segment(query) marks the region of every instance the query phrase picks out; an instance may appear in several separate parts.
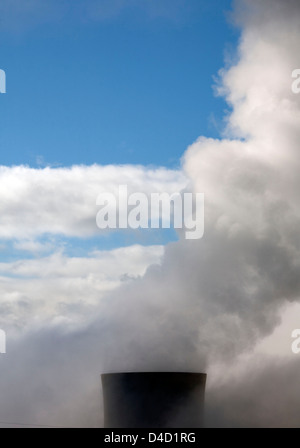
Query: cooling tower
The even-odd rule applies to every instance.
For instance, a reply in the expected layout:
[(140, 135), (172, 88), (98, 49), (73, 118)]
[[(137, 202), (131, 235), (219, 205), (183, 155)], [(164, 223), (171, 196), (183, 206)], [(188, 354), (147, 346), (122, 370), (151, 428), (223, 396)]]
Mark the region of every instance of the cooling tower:
[(104, 408), (104, 428), (198, 428), (203, 426), (204, 397), (206, 378), (206, 374), (200, 373), (177, 373), (158, 372), (154, 373), (114, 373), (101, 375), (102, 381)]

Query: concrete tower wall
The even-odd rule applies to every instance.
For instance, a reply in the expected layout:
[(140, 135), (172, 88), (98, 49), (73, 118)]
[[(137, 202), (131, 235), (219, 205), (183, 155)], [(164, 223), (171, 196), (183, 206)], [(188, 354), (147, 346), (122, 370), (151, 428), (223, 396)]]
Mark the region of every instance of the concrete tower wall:
[(176, 373), (158, 372), (156, 373), (118, 373), (101, 375), (102, 380), (104, 407), (104, 428), (198, 428), (203, 426), (203, 415), (206, 374), (198, 373)]

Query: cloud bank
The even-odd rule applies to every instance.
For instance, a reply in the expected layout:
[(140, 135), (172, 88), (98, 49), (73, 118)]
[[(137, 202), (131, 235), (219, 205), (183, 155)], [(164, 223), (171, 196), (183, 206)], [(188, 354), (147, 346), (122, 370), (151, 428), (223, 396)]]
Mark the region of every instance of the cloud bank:
[(135, 166), (106, 166), (94, 165), (92, 166), (75, 166), (68, 168), (50, 168), (36, 169), (24, 166), (6, 167), (0, 167), (0, 180), (1, 184), (0, 201), (2, 216), (0, 227), (0, 239), (23, 239), (33, 240), (45, 234), (58, 235), (69, 237), (92, 237), (100, 234), (100, 230), (96, 224), (96, 215), (99, 209), (95, 203), (99, 194), (108, 192), (117, 195), (119, 185), (127, 185), (129, 194), (133, 192), (141, 192), (149, 195), (154, 192), (164, 192), (171, 193), (180, 191), (186, 187), (187, 179), (182, 172), (163, 168), (151, 168)]

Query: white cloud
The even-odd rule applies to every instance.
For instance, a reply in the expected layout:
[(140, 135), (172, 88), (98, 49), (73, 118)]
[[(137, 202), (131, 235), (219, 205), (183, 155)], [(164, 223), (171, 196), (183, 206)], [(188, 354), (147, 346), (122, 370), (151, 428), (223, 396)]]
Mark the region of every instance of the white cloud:
[(0, 180), (1, 184), (0, 197), (0, 204), (2, 216), (0, 224), (0, 238), (7, 239), (21, 239), (32, 240), (36, 237), (46, 234), (85, 237), (99, 235), (100, 231), (96, 224), (96, 215), (99, 209), (96, 205), (96, 200), (99, 194), (105, 192), (111, 192), (117, 194), (119, 185), (128, 185), (128, 192), (138, 191), (148, 194), (155, 192), (174, 192), (179, 191), (185, 187), (187, 181), (182, 172), (169, 170), (163, 168), (149, 169), (145, 167), (125, 166), (94, 166), (75, 166), (68, 168), (53, 168), (35, 169), (24, 166), (8, 167), (0, 166)]
[(124, 283), (144, 275), (148, 267), (153, 264), (159, 264), (163, 253), (163, 246), (151, 246), (145, 247), (136, 245), (107, 251), (96, 251), (84, 258), (68, 257), (62, 253), (54, 253), (50, 256), (36, 259), (24, 259), (9, 263), (0, 262), (0, 311), (0, 328), (15, 333), (18, 329), (27, 330), (45, 325), (49, 326), (59, 323), (72, 328), (85, 325), (93, 319), (94, 313), (98, 313), (103, 305), (102, 299), (106, 293), (115, 289)]
[(45, 242), (45, 243), (33, 240), (18, 240), (13, 243), (13, 247), (18, 251), (22, 251), (31, 253), (36, 254), (41, 254), (46, 252), (53, 251), (55, 248), (54, 244), (52, 244), (49, 242)]

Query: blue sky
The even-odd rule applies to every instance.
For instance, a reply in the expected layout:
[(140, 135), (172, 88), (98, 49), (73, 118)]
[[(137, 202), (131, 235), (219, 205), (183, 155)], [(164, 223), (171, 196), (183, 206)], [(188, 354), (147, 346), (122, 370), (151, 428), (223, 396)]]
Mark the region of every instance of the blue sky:
[[(228, 108), (223, 99), (215, 96), (213, 88), (214, 80), (228, 55), (234, 56), (240, 32), (229, 21), (230, 2), (190, 0), (125, 0), (75, 0), (34, 0), (27, 2), (14, 0), (14, 6), (7, 0), (2, 0), (0, 7), (0, 68), (6, 71), (8, 93), (0, 96), (0, 165), (9, 167), (24, 165), (35, 168), (101, 165), (126, 165), (180, 169), (180, 160), (186, 149), (201, 135), (218, 138), (223, 127), (224, 112)], [(61, 249), (70, 256), (84, 256), (97, 248), (106, 249), (128, 246), (137, 243), (145, 246), (165, 244), (178, 239), (177, 233), (172, 229), (114, 232), (103, 235), (95, 230), (93, 234), (84, 232), (85, 223), (83, 218), (81, 234), (63, 227), (62, 233), (55, 231), (56, 222), (64, 221), (63, 212), (68, 206), (59, 204), (65, 186), (55, 187), (55, 179), (61, 174), (53, 172), (53, 187), (42, 182), (35, 188), (34, 175), (29, 171), (22, 180), (24, 187), (17, 189), (18, 175), (7, 184), (18, 190), (15, 204), (6, 210), (8, 223), (1, 232), (1, 258), (9, 261), (45, 255)], [(51, 209), (48, 203), (53, 194), (57, 196), (52, 225), (29, 237), (19, 235), (18, 226), (28, 218), (21, 218), (23, 212), (36, 218), (27, 227), (36, 227), (36, 222), (46, 222)], [(81, 178), (64, 200), (70, 203), (87, 180)], [(89, 197), (90, 219), (95, 227), (95, 197)], [(81, 209), (70, 212), (84, 215), (86, 197), (81, 199)], [(39, 203), (38, 197), (44, 189), (44, 203), (32, 208), (32, 204)], [(14, 226), (16, 221), (16, 237), (6, 236)], [(34, 244), (18, 242), (24, 239), (34, 239)], [(6, 185), (2, 179), (3, 192), (7, 202)], [(142, 176), (137, 188), (143, 188)], [(99, 178), (99, 186), (104, 180)], [(8, 198), (14, 196), (8, 192)]]
[(137, 7), (134, 2), (127, 7), (114, 0), (115, 8), (99, 16), (95, 13), (85, 17), (82, 12), (82, 2), (73, 2), (78, 8), (59, 10), (52, 9), (48, 16), (36, 8), (36, 16), (9, 13), (2, 21), (0, 52), (0, 65), (7, 73), (7, 94), (0, 97), (1, 131), (0, 135), (1, 165), (66, 166), (77, 164), (138, 164), (177, 167), (184, 150), (200, 135), (217, 137), (222, 126), (222, 118), (226, 106), (222, 99), (215, 97), (212, 89), (213, 77), (224, 64), (224, 50), (234, 48), (239, 33), (225, 19), (231, 4), (217, 1), (207, 2), (196, 0), (168, 2), (163, 0), (161, 10), (149, 6), (151, 2), (145, 1), (146, 8)]

